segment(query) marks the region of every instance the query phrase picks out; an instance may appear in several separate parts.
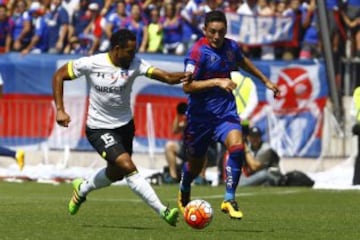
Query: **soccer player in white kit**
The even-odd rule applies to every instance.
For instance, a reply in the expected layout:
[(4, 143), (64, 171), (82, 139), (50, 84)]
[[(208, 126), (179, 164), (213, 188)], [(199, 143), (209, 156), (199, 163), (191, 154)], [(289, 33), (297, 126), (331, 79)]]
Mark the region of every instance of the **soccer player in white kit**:
[(71, 120), (64, 108), (63, 97), (63, 81), (85, 76), (90, 86), (90, 100), (87, 119), (86, 135), (90, 143), (107, 162), (107, 166), (97, 171), (87, 179), (75, 179), (72, 184), (74, 189), (68, 208), (71, 215), (76, 214), (88, 193), (94, 190), (109, 186), (114, 182), (125, 178), (129, 187), (138, 195), (170, 225), (176, 226), (179, 214), (179, 210), (175, 208), (170, 209), (162, 203), (151, 186), (139, 173), (131, 157), (133, 149), (132, 144), (135, 130), (132, 111), (130, 105), (130, 97), (132, 86), (136, 77), (143, 75), (156, 80), (170, 84), (176, 84), (182, 82), (187, 82), (191, 80), (191, 73), (185, 72), (170, 73), (154, 67), (136, 56), (136, 37), (130, 30), (122, 29), (112, 35), (110, 40), (111, 44), (109, 52), (81, 58), (69, 62), (56, 71), (53, 77), (53, 94), (57, 110), (56, 120), (59, 125), (67, 127)]

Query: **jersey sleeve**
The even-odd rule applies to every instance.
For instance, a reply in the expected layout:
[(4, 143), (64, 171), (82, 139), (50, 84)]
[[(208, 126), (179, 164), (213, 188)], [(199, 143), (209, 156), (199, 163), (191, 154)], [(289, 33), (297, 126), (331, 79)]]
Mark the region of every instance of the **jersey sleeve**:
[(242, 61), (244, 57), (241, 49), (239, 45), (235, 41), (231, 40), (231, 46), (232, 50), (235, 54), (235, 56), (236, 62), (240, 62)]
[(71, 79), (74, 79), (87, 74), (91, 71), (92, 67), (92, 64), (91, 57), (83, 57), (76, 60), (70, 61), (68, 63), (68, 73)]
[(185, 67), (185, 71), (193, 73), (194, 79), (196, 79), (198, 78), (199, 70), (201, 65), (202, 57), (201, 49), (199, 47), (195, 46), (186, 54), (184, 62)]

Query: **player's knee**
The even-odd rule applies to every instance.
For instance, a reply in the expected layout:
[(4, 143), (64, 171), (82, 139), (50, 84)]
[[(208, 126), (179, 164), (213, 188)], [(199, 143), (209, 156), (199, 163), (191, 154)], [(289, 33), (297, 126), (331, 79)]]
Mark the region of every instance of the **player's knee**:
[(136, 171), (136, 167), (131, 158), (129, 154), (125, 153), (118, 156), (115, 161), (115, 167), (119, 169), (119, 173), (121, 173), (124, 175), (125, 175), (132, 172)]
[(228, 150), (229, 154), (240, 152), (244, 150), (244, 145), (242, 144), (232, 144), (234, 145), (230, 146)]
[(114, 182), (122, 180), (124, 177), (124, 175), (122, 171), (114, 165), (109, 165), (109, 163), (106, 169), (106, 175), (108, 179), (112, 182)]
[(165, 146), (165, 150), (169, 152), (176, 152), (177, 147), (177, 143), (172, 141), (170, 141), (166, 143)]

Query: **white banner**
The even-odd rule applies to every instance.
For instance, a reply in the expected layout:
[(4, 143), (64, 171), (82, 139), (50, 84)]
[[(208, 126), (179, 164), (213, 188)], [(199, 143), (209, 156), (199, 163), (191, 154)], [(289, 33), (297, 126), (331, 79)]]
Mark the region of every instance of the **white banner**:
[(249, 45), (258, 45), (281, 44), (297, 44), (297, 29), (294, 17), (260, 16), (242, 15), (231, 13), (226, 13), (227, 22), (228, 26), (227, 37), (232, 39), (242, 44)]

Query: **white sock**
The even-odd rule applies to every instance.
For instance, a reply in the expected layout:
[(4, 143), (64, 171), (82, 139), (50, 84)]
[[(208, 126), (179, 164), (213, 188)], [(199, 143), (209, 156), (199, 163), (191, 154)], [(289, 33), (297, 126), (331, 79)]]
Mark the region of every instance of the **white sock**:
[(102, 168), (93, 174), (90, 178), (86, 180), (80, 185), (79, 194), (81, 196), (85, 196), (90, 192), (96, 189), (98, 189), (109, 186), (112, 182), (108, 179), (105, 172), (105, 168)]
[(149, 183), (137, 172), (136, 173), (127, 177), (126, 178), (128, 185), (132, 190), (134, 192), (139, 196), (153, 209), (159, 214), (165, 210), (166, 206), (163, 205), (155, 192)]

